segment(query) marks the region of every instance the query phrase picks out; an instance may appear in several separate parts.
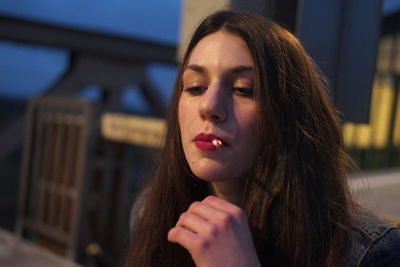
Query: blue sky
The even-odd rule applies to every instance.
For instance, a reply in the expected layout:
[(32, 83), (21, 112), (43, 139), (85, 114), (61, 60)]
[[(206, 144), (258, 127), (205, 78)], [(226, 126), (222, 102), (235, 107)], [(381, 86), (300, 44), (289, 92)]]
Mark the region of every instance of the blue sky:
[(14, 16), (76, 28), (86, 29), (125, 36), (128, 36), (152, 40), (156, 40), (163, 43), (176, 44), (178, 37), (181, 12), (181, 0), (56, 0), (0, 0), (0, 13), (7, 14)]
[[(144, 1), (132, 0), (66, 0), (62, 1), (46, 0), (0, 0), (0, 14), (74, 28), (111, 34), (120, 36), (137, 38), (174, 45), (178, 42), (180, 20), (181, 16), (181, 0), (148, 0)], [(0, 97), (11, 99), (25, 99), (39, 94), (57, 80), (67, 66), (69, 52), (63, 49), (23, 44), (0, 40)], [(176, 70), (174, 66), (163, 65), (154, 63), (148, 67), (148, 74), (153, 84), (158, 90), (163, 98), (168, 101), (173, 84)], [(148, 109), (136, 87), (130, 86), (124, 95), (123, 104), (134, 106), (141, 111)], [(96, 97), (96, 87), (88, 87), (86, 96)]]
[(383, 10), (384, 14), (389, 14), (394, 12), (400, 9), (400, 0), (383, 0)]

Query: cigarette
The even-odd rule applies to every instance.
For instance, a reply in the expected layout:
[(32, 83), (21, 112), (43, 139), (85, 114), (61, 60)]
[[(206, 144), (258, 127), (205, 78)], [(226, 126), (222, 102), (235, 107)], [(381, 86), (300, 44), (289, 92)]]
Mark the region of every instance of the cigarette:
[(222, 145), (222, 141), (217, 139), (213, 139), (215, 140), (212, 140), (212, 144), (217, 147), (220, 147)]

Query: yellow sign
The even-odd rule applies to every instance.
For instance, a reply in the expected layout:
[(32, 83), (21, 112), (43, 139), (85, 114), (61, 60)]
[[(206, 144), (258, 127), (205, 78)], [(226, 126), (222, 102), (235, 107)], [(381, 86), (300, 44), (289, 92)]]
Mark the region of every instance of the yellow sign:
[(122, 142), (156, 148), (162, 148), (164, 141), (164, 137), (166, 129), (165, 120), (124, 114), (114, 113), (105, 113), (101, 119), (101, 131), (104, 138), (115, 141)]

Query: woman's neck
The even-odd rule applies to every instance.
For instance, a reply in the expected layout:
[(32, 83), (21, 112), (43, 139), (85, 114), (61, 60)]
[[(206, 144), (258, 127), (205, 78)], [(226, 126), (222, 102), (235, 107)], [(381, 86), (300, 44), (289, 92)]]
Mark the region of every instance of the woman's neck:
[(242, 198), (243, 190), (243, 183), (238, 181), (217, 181), (215, 182), (211, 182), (210, 185), (210, 189), (213, 195), (214, 195), (219, 198), (223, 199), (232, 203), (233, 204), (240, 206)]

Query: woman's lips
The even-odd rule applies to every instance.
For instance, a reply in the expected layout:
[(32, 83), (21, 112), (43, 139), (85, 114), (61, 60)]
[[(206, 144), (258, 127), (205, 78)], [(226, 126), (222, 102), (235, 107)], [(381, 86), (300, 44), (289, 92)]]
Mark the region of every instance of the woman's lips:
[(204, 151), (214, 151), (219, 147), (227, 144), (222, 138), (213, 134), (209, 134), (201, 133), (195, 137), (194, 142), (197, 148)]

